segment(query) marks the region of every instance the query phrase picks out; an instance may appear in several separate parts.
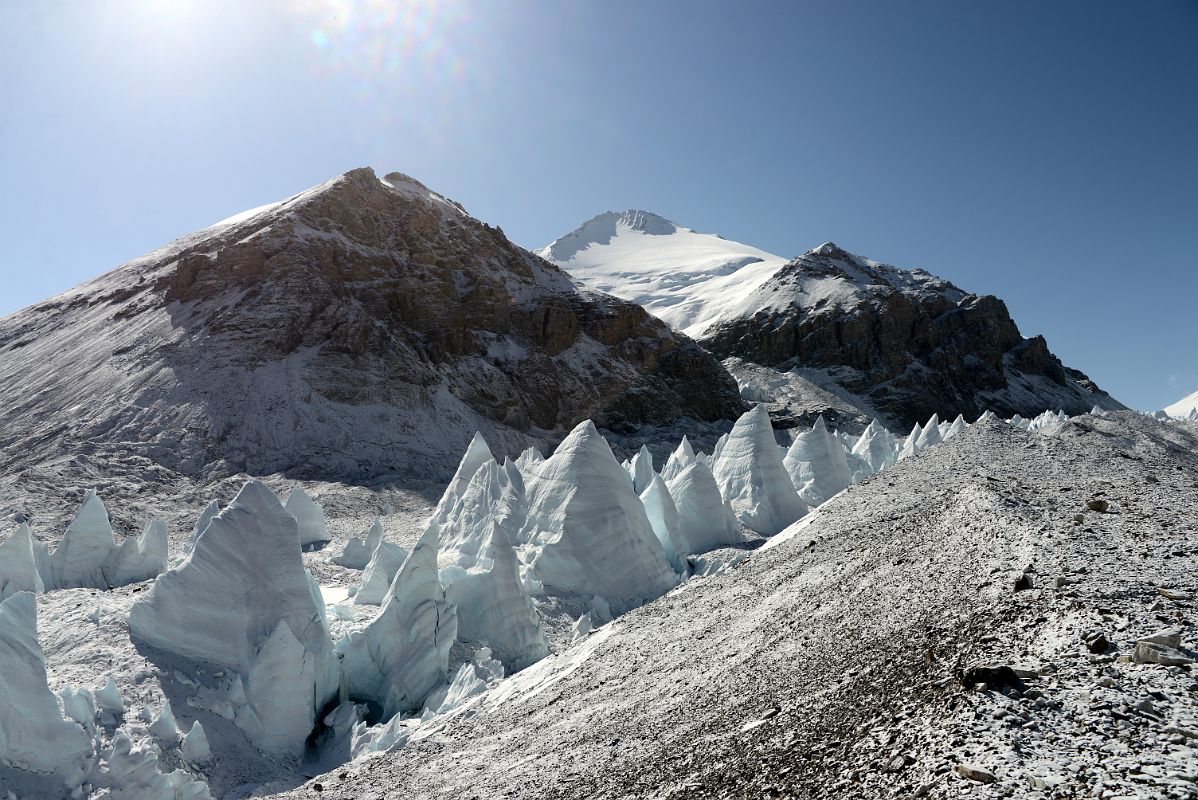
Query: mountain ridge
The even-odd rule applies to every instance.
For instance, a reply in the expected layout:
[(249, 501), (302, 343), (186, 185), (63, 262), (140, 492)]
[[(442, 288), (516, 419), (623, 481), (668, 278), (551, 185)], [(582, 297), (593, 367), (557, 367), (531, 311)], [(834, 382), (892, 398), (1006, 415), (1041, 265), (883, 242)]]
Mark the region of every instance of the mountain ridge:
[[(972, 294), (922, 269), (903, 269), (849, 252), (828, 241), (789, 261), (745, 245), (679, 228), (674, 235), (643, 237), (615, 215), (615, 236), (580, 246), (586, 225), (570, 234), (573, 255), (556, 261), (578, 281), (637, 302), (690, 335), (729, 364), (736, 358), (786, 373), (796, 368), (823, 370), (847, 392), (865, 399), (864, 407), (881, 411), (897, 431), (938, 413), (953, 418), (960, 412), (972, 418), (989, 409), (1004, 415), (1034, 415), (1047, 407), (1079, 414), (1095, 406), (1106, 409), (1124, 408), (1081, 372), (1065, 367), (1051, 354), (1043, 337), (1023, 338), (1000, 298)], [(775, 416), (809, 418), (777, 403), (771, 409)], [(552, 245), (539, 252), (558, 256)], [(757, 392), (742, 382), (742, 392)]]
[[(57, 296), (0, 320), (0, 399), (4, 408), (0, 447), (16, 454), (14, 467), (52, 457), (53, 451), (101, 451), (191, 474), (291, 471), (327, 478), (391, 474), (438, 475), (449, 470), (473, 430), (482, 430), (506, 453), (547, 442), (584, 417), (612, 424), (735, 417), (741, 407), (735, 384), (715, 359), (632, 303), (576, 289), (565, 272), (508, 241), (499, 229), (471, 218), (461, 207), (400, 172), (380, 178), (363, 167), (270, 205), (222, 220)], [(63, 414), (39, 414), (50, 403)]]

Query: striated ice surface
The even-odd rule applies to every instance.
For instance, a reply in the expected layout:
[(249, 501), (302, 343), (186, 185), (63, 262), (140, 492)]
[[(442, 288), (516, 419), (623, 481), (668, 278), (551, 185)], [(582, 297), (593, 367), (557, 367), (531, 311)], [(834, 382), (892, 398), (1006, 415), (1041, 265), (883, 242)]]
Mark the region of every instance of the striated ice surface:
[(233, 700), (237, 724), (262, 751), (281, 756), (298, 756), (313, 725), (316, 711), (337, 691), (339, 681), (337, 657), (325, 626), (323, 605), (302, 562), (296, 520), (279, 503), (272, 491), (259, 481), (246, 482), (232, 503), (210, 522), (187, 560), (158, 578), (147, 596), (133, 604), (129, 619), (130, 634), (152, 646), (193, 661), (217, 665), (238, 674), (244, 695)]
[(756, 532), (766, 536), (774, 535), (807, 513), (807, 507), (799, 497), (784, 465), (765, 405), (760, 404), (740, 417), (729, 434), (718, 443), (712, 472), (725, 500), (729, 501), (739, 521)]
[(552, 457), (533, 467), (527, 481), (528, 516), (519, 538), (536, 549), (531, 566), (545, 587), (572, 592), (601, 595), (617, 610), (626, 610), (665, 593), (675, 585), (676, 577), (627, 476), (590, 420), (580, 423), (560, 444)]
[(431, 691), (446, 681), (450, 648), (457, 634), (456, 608), (447, 601), (438, 579), (437, 558), (439, 527), (435, 520), (429, 526), (396, 575), (377, 616), (362, 630), (352, 632), (337, 642), (337, 652), (341, 656), (347, 690), (352, 699), (374, 703), (381, 707), (385, 719), (419, 708)]
[(68, 781), (78, 778), (93, 750), (92, 743), (86, 731), (77, 723), (64, 718), (58, 699), (49, 689), (43, 652), (37, 637), (37, 616), (35, 595), (30, 592), (19, 592), (0, 602), (0, 721), (0, 764), (33, 773), (58, 773)]

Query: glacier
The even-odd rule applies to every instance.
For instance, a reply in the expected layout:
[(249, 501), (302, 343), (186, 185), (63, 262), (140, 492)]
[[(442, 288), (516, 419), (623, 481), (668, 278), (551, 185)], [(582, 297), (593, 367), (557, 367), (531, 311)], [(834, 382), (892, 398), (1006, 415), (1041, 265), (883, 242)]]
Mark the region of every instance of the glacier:
[(340, 680), (337, 656), (326, 628), (324, 607), (302, 562), (297, 524), (266, 485), (253, 479), (245, 484), (229, 506), (210, 521), (188, 558), (156, 579), (148, 594), (133, 604), (129, 617), (130, 635), (160, 650), (194, 662), (217, 665), (235, 673), (241, 688), (234, 700), (235, 722), (262, 751), (286, 758), (300, 755), (318, 709), (337, 693)]
[(81, 725), (64, 718), (58, 699), (49, 689), (43, 652), (37, 637), (36, 596), (30, 592), (18, 592), (0, 602), (0, 721), (0, 764), (27, 772), (57, 774), (69, 783), (80, 778), (93, 751), (91, 739)]
[(341, 658), (347, 691), (351, 699), (378, 704), (384, 723), (399, 713), (417, 709), (435, 688), (446, 681), (450, 649), (457, 635), (456, 607), (448, 602), (438, 579), (437, 560), (439, 525), (432, 521), (397, 573), (376, 617), (363, 630), (351, 632), (337, 642), (337, 654)]
[(731, 505), (739, 521), (756, 532), (768, 536), (776, 534), (807, 513), (807, 507), (798, 494), (783, 461), (765, 405), (759, 403), (739, 418), (725, 440), (718, 447), (712, 471), (723, 496)]
[(530, 565), (545, 587), (603, 597), (614, 610), (623, 611), (666, 593), (677, 581), (629, 478), (589, 419), (576, 426), (559, 445), (552, 456), (532, 468), (526, 481), (528, 516), (519, 538), (537, 549)]

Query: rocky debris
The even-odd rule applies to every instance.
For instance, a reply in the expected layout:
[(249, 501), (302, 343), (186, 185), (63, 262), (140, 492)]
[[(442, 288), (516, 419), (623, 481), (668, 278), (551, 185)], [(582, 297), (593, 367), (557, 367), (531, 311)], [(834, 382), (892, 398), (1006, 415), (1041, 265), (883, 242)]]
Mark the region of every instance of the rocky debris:
[(1093, 631), (1083, 635), (1083, 641), (1090, 652), (1096, 654), (1100, 654), (1104, 653), (1111, 647), (1111, 643), (1103, 631)]
[(1044, 337), (1023, 338), (1001, 299), (970, 294), (922, 270), (908, 271), (871, 261), (827, 243), (785, 264), (744, 301), (738, 313), (727, 315), (702, 334), (701, 343), (720, 357), (736, 357), (783, 370), (796, 367), (835, 370), (838, 383), (904, 428), (938, 412), (975, 418), (988, 408), (1002, 415), (1037, 415), (1047, 407), (1081, 415), (1097, 405), (1105, 409), (1123, 408), (1082, 373), (1065, 367), (1049, 351)]
[(1109, 502), (1103, 499), (1092, 499), (1087, 501), (1086, 505), (1089, 510), (1099, 513), (1106, 513), (1109, 509)]
[(1138, 639), (1135, 646), (1134, 659), (1137, 663), (1146, 664), (1158, 664), (1168, 666), (1184, 666), (1194, 663), (1194, 658), (1181, 651), (1181, 644), (1182, 628), (1169, 628)]
[(994, 774), (978, 767), (968, 764), (959, 764), (954, 767), (954, 771), (959, 775), (967, 779), (984, 784), (990, 784), (996, 782), (997, 778)]
[(1026, 686), (1020, 676), (1008, 665), (973, 665), (965, 669), (961, 676), (961, 684), (968, 688), (980, 688), (997, 690), (1008, 689), (1024, 690)]

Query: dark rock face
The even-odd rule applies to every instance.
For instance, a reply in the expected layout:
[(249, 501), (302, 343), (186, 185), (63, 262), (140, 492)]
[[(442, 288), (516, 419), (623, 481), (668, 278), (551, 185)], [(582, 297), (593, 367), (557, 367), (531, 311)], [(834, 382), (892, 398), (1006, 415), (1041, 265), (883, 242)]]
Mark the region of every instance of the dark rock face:
[(763, 307), (715, 325), (701, 344), (722, 357), (735, 356), (783, 370), (792, 366), (834, 368), (844, 386), (905, 427), (926, 420), (934, 413), (950, 419), (960, 413), (972, 418), (989, 409), (1004, 416), (1037, 414), (1047, 409), (1062, 409), (1074, 415), (1095, 407), (1123, 408), (1081, 373), (1064, 367), (1050, 352), (1043, 337), (1023, 338), (1001, 299), (969, 294), (921, 270), (910, 272), (868, 262), (829, 244), (791, 261), (755, 293)]
[[(558, 268), (509, 242), (501, 231), (469, 217), (460, 207), (397, 172), (380, 181), (370, 169), (359, 169), (241, 221), (204, 230), (75, 291), (73, 299), (50, 301), (0, 322), (0, 351), (19, 338), (69, 336), (72, 348), (81, 346), (72, 326), (87, 327), (95, 343), (85, 354), (109, 368), (102, 337), (111, 330), (114, 347), (137, 368), (95, 390), (116, 394), (111, 414), (94, 413), (93, 429), (129, 445), (153, 426), (154, 415), (170, 415), (203, 447), (156, 453), (175, 468), (193, 471), (216, 462), (233, 471), (296, 471), (314, 477), (360, 477), (413, 471), (434, 476), (441, 461), (451, 468), (477, 427), (505, 452), (532, 441), (544, 441), (590, 416), (599, 424), (656, 423), (685, 416), (706, 420), (734, 418), (743, 410), (735, 382), (714, 357), (631, 302), (580, 292)], [(115, 340), (138, 326), (147, 332), (119, 345)], [(50, 395), (74, 391), (55, 384)]]

